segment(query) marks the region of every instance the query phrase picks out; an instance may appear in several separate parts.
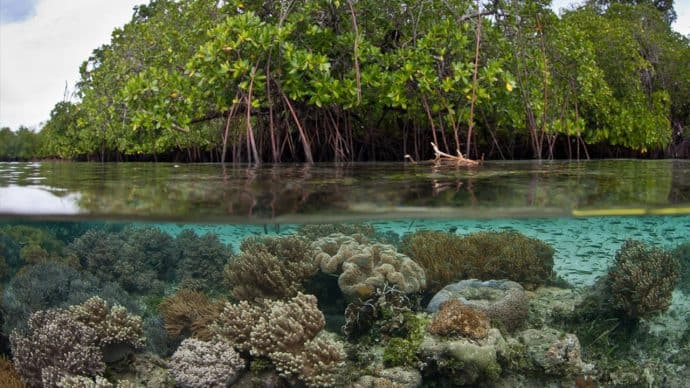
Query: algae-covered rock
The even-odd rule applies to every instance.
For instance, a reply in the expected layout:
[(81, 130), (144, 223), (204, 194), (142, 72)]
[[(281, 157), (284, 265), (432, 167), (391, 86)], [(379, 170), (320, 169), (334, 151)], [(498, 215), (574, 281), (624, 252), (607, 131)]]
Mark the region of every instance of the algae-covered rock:
[(477, 384), (481, 382), (494, 380), (500, 375), (501, 371), (497, 356), (502, 350), (505, 345), (505, 340), (498, 329), (492, 328), (485, 339), (477, 341), (465, 338), (461, 338), (454, 340), (447, 340), (431, 335), (425, 337), (420, 346), (420, 351), (423, 360), (427, 363), (428, 367), (425, 371), (425, 376), (434, 379), (441, 379), (441, 384), (464, 385)]
[(351, 388), (414, 388), (422, 386), (422, 376), (418, 369), (398, 367), (381, 369), (374, 376), (370, 375), (361, 376), (358, 380), (347, 386)]
[(564, 376), (582, 374), (589, 372), (593, 367), (591, 365), (584, 363), (581, 357), (581, 348), (578, 338), (574, 334), (564, 333), (552, 328), (543, 328), (541, 329), (528, 329), (523, 331), (518, 334), (519, 341), (525, 345), (527, 354), (536, 369), (550, 375)]
[(470, 307), (483, 312), (494, 322), (500, 323), (509, 331), (514, 330), (522, 325), (527, 317), (529, 309), (527, 296), (521, 285), (515, 282), (507, 280), (496, 280), (482, 281), (475, 279), (469, 279), (448, 285), (435, 294), (427, 306), (427, 312), (437, 312), (443, 302), (455, 299)]

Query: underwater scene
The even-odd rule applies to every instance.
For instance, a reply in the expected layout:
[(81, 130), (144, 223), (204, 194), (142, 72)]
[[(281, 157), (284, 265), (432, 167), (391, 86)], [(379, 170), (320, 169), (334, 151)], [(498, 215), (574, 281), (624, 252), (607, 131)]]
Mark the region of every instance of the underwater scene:
[(219, 169), (215, 166), (164, 166), (140, 167), (0, 163), (0, 387), (537, 387), (686, 387), (690, 373), (690, 163), (625, 163), (620, 166), (594, 163), (492, 164), (475, 171), (408, 166), (320, 170), (301, 166), (291, 170)]

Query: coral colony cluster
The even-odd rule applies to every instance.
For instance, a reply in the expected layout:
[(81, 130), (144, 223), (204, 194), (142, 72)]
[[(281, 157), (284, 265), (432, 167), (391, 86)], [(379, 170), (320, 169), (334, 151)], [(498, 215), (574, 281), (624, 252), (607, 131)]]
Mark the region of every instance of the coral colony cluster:
[[(680, 279), (688, 279), (688, 244), (669, 251), (634, 241), (623, 243), (606, 275), (588, 290), (574, 290), (554, 274), (553, 247), (516, 232), (484, 232), (466, 235), (436, 231), (420, 231), (403, 236), (378, 233), (371, 225), (305, 225), (290, 235), (245, 238), (236, 252), (212, 233), (200, 236), (188, 229), (174, 236), (156, 228), (95, 225), (90, 230), (11, 225), (0, 228), (0, 279), (2, 283), (0, 382), (1, 387), (157, 387), (298, 386), (403, 387), (430, 386), (567, 384), (579, 386), (645, 384), (661, 381), (640, 369), (641, 360), (662, 360), (662, 350), (646, 334), (648, 322), (665, 313)], [(672, 375), (658, 367), (657, 376), (673, 387)], [(688, 361), (668, 356), (662, 361), (669, 365)], [(687, 332), (680, 343), (688, 346)]]

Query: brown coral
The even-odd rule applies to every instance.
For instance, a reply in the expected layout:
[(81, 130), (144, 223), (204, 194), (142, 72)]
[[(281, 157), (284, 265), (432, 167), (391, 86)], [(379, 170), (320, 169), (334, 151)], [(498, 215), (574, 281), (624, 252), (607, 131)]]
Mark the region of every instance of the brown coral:
[(251, 337), (252, 331), (264, 313), (264, 307), (252, 304), (245, 301), (241, 301), (236, 304), (226, 302), (222, 311), (215, 322), (208, 328), (213, 335), (218, 335), (231, 342), (237, 348), (244, 351), (248, 351), (252, 348)]
[(3, 355), (0, 355), (0, 387), (7, 388), (26, 388), (27, 386), (22, 382), (13, 365), (12, 362)]
[(313, 258), (310, 246), (301, 238), (293, 236), (276, 238), (249, 238), (242, 243), (241, 253), (229, 261), (225, 269), (225, 277), (233, 296), (239, 300), (274, 299), (285, 299), (295, 296), (302, 288), (302, 284), (317, 272), (318, 268)]
[(437, 291), (447, 284), (461, 279), (474, 278), (483, 280), (496, 279), (508, 279), (527, 285), (537, 285), (547, 283), (553, 276), (553, 248), (539, 240), (527, 237), (515, 231), (495, 232), (483, 232), (462, 236), (439, 231), (420, 231), (403, 237), (402, 252), (408, 255), (425, 269), (430, 291)]
[(176, 293), (163, 299), (157, 309), (163, 317), (165, 328), (170, 338), (175, 339), (191, 336), (204, 340), (210, 340), (213, 336), (209, 328), (210, 324), (216, 320), (223, 310), (223, 303), (212, 301), (204, 294), (197, 291), (186, 289), (181, 289)]
[(664, 311), (669, 307), (673, 291), (680, 277), (680, 264), (669, 252), (658, 248), (649, 248), (639, 241), (630, 240), (625, 242), (616, 255), (615, 262), (608, 274), (607, 285), (610, 291), (611, 301), (615, 309), (624, 313), (626, 317), (634, 319), (651, 317)]
[(473, 339), (482, 339), (487, 336), (490, 325), (488, 317), (482, 312), (474, 309), (464, 304), (456, 299), (452, 299), (445, 302), (441, 305), (440, 309), (435, 315), (428, 329), (431, 333), (443, 336), (458, 336), (467, 337)]

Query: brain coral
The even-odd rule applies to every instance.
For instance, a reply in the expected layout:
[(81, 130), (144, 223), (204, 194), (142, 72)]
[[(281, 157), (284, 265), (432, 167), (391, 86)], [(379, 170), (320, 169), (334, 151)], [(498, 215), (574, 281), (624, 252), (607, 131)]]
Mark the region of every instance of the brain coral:
[(371, 243), (362, 235), (346, 236), (339, 233), (320, 238), (311, 244), (315, 252), (315, 258), (323, 272), (334, 274), (339, 273), (338, 284), (343, 293), (350, 297), (358, 297), (363, 298), (372, 296), (377, 288), (382, 288), (386, 285), (390, 285), (407, 294), (418, 292), (426, 288), (426, 277), (423, 269), (415, 262), (405, 255), (400, 253), (391, 245), (376, 243)]
[(527, 237), (515, 231), (493, 232), (483, 232), (462, 236), (440, 231), (419, 231), (404, 237), (401, 250), (425, 269), (430, 290), (435, 291), (454, 281), (471, 278), (484, 280), (495, 279), (508, 279), (527, 285), (537, 285), (546, 283), (553, 278), (553, 248), (539, 240)]

